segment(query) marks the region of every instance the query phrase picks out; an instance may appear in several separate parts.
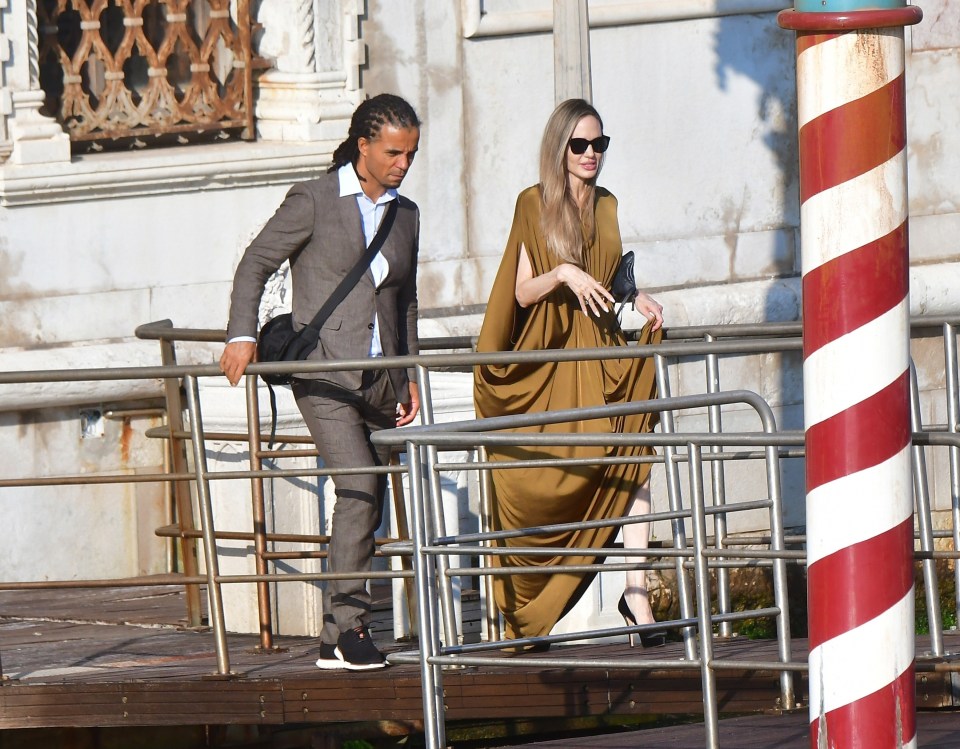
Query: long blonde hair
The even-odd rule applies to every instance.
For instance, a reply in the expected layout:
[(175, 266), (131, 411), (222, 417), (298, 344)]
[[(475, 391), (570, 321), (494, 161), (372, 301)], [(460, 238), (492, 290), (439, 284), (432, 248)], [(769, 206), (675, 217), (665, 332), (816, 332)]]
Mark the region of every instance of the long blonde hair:
[[(596, 230), (594, 204), (596, 177), (589, 181), (582, 205), (577, 205), (569, 185), (567, 162), (568, 143), (579, 121), (588, 116), (596, 117), (603, 129), (602, 120), (595, 108), (583, 99), (569, 99), (558, 105), (549, 118), (542, 137), (540, 155), (541, 229), (548, 248), (559, 260), (584, 267), (586, 248), (593, 244)], [(602, 155), (598, 154), (598, 175), (603, 162)]]

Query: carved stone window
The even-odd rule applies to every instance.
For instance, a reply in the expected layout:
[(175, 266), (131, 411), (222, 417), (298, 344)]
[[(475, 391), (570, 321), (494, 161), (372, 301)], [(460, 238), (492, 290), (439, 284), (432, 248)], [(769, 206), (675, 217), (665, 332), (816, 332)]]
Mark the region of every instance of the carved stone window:
[(44, 113), (59, 121), (78, 150), (166, 144), (237, 137), (254, 137), (249, 0), (234, 0), (231, 14), (231, 0), (38, 0), (40, 82), (45, 94)]

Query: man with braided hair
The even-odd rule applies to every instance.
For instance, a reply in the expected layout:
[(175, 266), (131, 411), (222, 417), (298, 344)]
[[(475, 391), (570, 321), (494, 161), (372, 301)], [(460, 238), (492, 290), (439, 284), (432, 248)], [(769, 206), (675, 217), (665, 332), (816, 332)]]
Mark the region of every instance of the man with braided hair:
[[(419, 208), (397, 192), (417, 153), (420, 123), (413, 108), (399, 96), (382, 94), (362, 102), (352, 116), (348, 137), (335, 151), (331, 168), (322, 177), (293, 186), (280, 207), (245, 251), (234, 278), (226, 345), (219, 366), (234, 386), (255, 356), (258, 310), (265, 283), (285, 260), (291, 261), (293, 326), (298, 331), (310, 322), (371, 244), (389, 204), (396, 200), (396, 214), (386, 239), (365, 273), (323, 323), (318, 344), (307, 360), (355, 359), (418, 353), (416, 276), (419, 235)], [(326, 467), (338, 469), (386, 465), (390, 449), (372, 445), (371, 433), (412, 422), (419, 409), (419, 394), (413, 369), (306, 373), (293, 380), (292, 391)], [(324, 588), (319, 668), (362, 670), (384, 667), (386, 661), (369, 636), (370, 596), (365, 579), (329, 580)], [(336, 498), (328, 557), (329, 572), (369, 572), (374, 551), (374, 534), (380, 523), (387, 482), (383, 474), (336, 475)]]

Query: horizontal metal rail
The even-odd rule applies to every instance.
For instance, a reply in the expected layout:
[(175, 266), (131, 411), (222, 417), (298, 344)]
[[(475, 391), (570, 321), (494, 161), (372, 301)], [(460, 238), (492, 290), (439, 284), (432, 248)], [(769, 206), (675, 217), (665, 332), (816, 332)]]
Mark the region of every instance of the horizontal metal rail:
[[(766, 338), (797, 337), (802, 336), (802, 325), (800, 321), (664, 327), (664, 339), (668, 341), (698, 339), (708, 336), (715, 338), (737, 338), (760, 337)], [(226, 331), (219, 329), (199, 329), (174, 327), (171, 321), (166, 320), (143, 324), (136, 328), (135, 335), (143, 340), (162, 340), (174, 342), (208, 342), (221, 343), (225, 341)], [(910, 329), (918, 331), (941, 328), (945, 325), (960, 325), (960, 314), (911, 316)], [(420, 343), (422, 350), (465, 348), (475, 345), (477, 336), (454, 336), (422, 339)], [(641, 330), (624, 330), (627, 337), (635, 340)]]
[[(608, 348), (590, 348), (567, 350), (549, 349), (522, 352), (440, 353), (327, 361), (297, 361), (277, 363), (251, 363), (245, 371), (251, 375), (276, 374), (310, 374), (339, 371), (360, 371), (388, 369), (407, 369), (419, 365), (432, 369), (447, 366), (475, 366), (481, 364), (499, 365), (516, 363), (581, 361), (640, 358), (658, 354), (669, 357), (703, 356), (708, 353), (727, 354), (769, 353), (773, 350), (802, 350), (802, 341), (797, 338), (760, 340), (668, 343)], [(0, 385), (94, 381), (115, 381), (145, 379), (166, 379), (188, 377), (223, 376), (218, 364), (178, 365), (104, 368), (80, 368), (72, 370), (33, 370), (0, 372)]]

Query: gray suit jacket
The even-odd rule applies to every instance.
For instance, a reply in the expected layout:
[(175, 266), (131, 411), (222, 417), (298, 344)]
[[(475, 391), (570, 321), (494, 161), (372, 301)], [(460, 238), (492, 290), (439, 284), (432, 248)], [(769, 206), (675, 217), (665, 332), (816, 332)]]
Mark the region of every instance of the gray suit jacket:
[[(339, 197), (339, 176), (334, 172), (293, 186), (280, 207), (245, 251), (235, 275), (226, 340), (239, 336), (256, 336), (259, 305), (267, 279), (286, 259), (290, 260), (293, 293), (292, 310), (295, 329), (305, 327), (366, 250), (359, 209), (355, 196)], [(416, 277), (419, 234), (419, 213), (416, 204), (400, 196), (395, 222), (381, 250), (389, 265), (389, 273), (378, 290), (369, 271), (365, 274), (322, 326), (318, 345), (308, 360), (359, 359), (369, 356), (374, 308), (378, 317), (382, 349), (385, 356), (418, 354)], [(321, 379), (351, 390), (360, 390), (361, 371), (316, 373), (303, 376)], [(413, 371), (392, 370), (388, 372), (399, 402), (407, 402)]]

